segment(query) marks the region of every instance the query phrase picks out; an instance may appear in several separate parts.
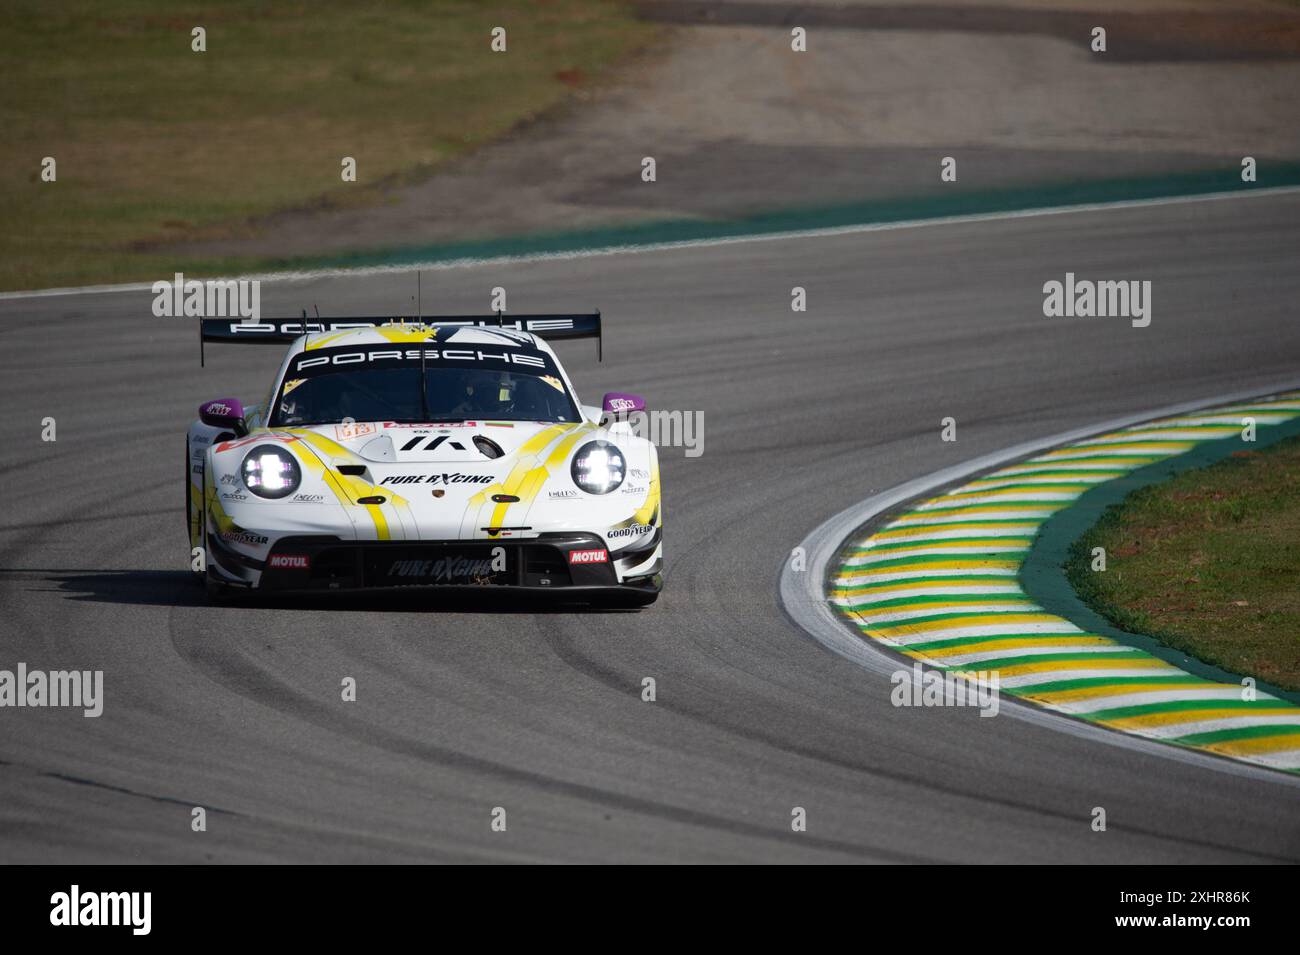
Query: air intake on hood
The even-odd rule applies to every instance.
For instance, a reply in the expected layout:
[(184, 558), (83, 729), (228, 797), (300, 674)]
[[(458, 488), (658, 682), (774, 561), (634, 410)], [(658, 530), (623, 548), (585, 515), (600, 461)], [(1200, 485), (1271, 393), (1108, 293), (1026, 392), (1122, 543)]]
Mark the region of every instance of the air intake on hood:
[(473, 440), (474, 444), (485, 457), (493, 459), (503, 456), (504, 452), (498, 444), (485, 436), (479, 435), (474, 435)]

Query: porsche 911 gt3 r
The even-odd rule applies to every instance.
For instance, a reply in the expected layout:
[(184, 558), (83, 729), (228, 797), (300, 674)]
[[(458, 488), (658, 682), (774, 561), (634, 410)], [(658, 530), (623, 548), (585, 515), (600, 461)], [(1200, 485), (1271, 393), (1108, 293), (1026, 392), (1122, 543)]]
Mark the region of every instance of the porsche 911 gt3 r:
[(645, 408), (640, 397), (606, 394), (602, 408), (582, 405), (547, 338), (600, 337), (600, 315), (425, 319), (417, 323), (378, 319), (235, 321), (202, 319), (201, 342), (289, 343), (288, 351), (263, 403), (249, 407), (233, 397), (206, 402), (186, 435), (187, 503), (191, 549), (202, 556), (208, 593), (323, 592), (378, 588), (516, 588), (605, 603), (644, 605), (654, 601), (662, 585), (662, 514), (657, 449), (630, 426), (625, 415)]

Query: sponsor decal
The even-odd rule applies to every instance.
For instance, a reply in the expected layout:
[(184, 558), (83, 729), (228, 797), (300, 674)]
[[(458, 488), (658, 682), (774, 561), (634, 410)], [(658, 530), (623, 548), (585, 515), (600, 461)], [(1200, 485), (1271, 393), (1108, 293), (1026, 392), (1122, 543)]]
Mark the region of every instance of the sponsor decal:
[(629, 411), (638, 409), (638, 403), (632, 400), (625, 398), (610, 398), (607, 403), (609, 410), (617, 413)]
[(638, 479), (648, 479), (650, 475), (648, 469), (634, 468), (629, 468), (627, 473), (629, 478)]
[(350, 424), (341, 424), (335, 426), (335, 434), (337, 440), (348, 440), (374, 433), (378, 430), (375, 425), (367, 423), (352, 423)]
[(492, 483), (494, 479), (491, 475), (485, 475), (467, 474), (459, 472), (444, 472), (435, 474), (391, 475), (385, 478), (379, 483), (391, 485), (407, 485), (412, 484), (441, 485), (461, 484), (484, 485)]
[(568, 556), (570, 564), (581, 564), (602, 563), (608, 561), (608, 551), (603, 549), (598, 549), (576, 550), (570, 551)]
[(580, 498), (579, 492), (572, 489), (555, 490), (548, 493), (548, 500), (571, 500)]
[(399, 422), (383, 422), (384, 429), (399, 428), (410, 430), (414, 433), (427, 435), (439, 431), (446, 431), (453, 428), (471, 428), (479, 426), (475, 421), (463, 421), (459, 422), (432, 422), (413, 425)]
[(293, 372), (297, 375), (314, 375), (337, 368), (388, 362), (421, 362), (437, 365), (469, 363), (501, 364), (525, 368), (552, 369), (546, 353), (517, 351), (497, 352), (474, 348), (396, 348), (389, 346), (369, 346), (361, 348), (349, 347), (317, 350), (300, 354), (294, 359)]
[(260, 546), (268, 543), (269, 539), (265, 536), (246, 531), (226, 531), (220, 533), (220, 537), (224, 542), (254, 546)]
[[(433, 451), (446, 441), (450, 447), (463, 452), (467, 449), (460, 441), (450, 440), (447, 434), (439, 434), (431, 438), (422, 450), (427, 451)], [(399, 450), (404, 451), (415, 450), (419, 444), (428, 437), (428, 432), (417, 435), (405, 443)]]
[(276, 569), (310, 569), (310, 556), (301, 554), (276, 554), (269, 558), (268, 567)]
[[(353, 321), (307, 321), (251, 322), (232, 323), (229, 330), (232, 335), (289, 335), (318, 334), (362, 328), (372, 328), (387, 325), (399, 325), (413, 329), (417, 328), (406, 317), (396, 316), (375, 320)], [(524, 332), (541, 333), (547, 331), (573, 330), (580, 328), (574, 318), (558, 317), (542, 319), (506, 320), (501, 324), (497, 318), (472, 320), (438, 319), (437, 325), (453, 327), (475, 327), (483, 329), (501, 338), (512, 338), (526, 345), (530, 340), (517, 333)], [(434, 333), (438, 328), (421, 324), (418, 328)]]
[(613, 540), (625, 539), (637, 537), (654, 530), (654, 525), (638, 524), (622, 528), (610, 530), (606, 535), (608, 539)]
[(431, 582), (466, 582), (481, 583), (490, 582), (493, 575), (506, 570), (505, 548), (493, 548), (492, 556), (485, 558), (471, 558), (452, 556), (433, 559), (408, 559), (394, 561), (387, 571), (387, 576), (404, 579), (414, 579)]
[(564, 386), (560, 379), (554, 376), (541, 376), (541, 380), (555, 389), (563, 393), (564, 391)]
[(233, 473), (228, 473), (220, 476), (219, 483), (222, 485), (236, 485), (239, 483), (240, 479), (238, 475)]
[(220, 499), (224, 501), (240, 502), (248, 500), (248, 495), (241, 491), (229, 491), (220, 493)]
[(648, 485), (640, 485), (624, 484), (621, 489), (621, 493), (629, 495), (644, 495), (648, 490)]
[(394, 319), (381, 323), (372, 321), (352, 322), (306, 322), (302, 321), (262, 322), (245, 321), (240, 323), (232, 323), (228, 330), (231, 335), (237, 337), (241, 335), (273, 335), (295, 337), (302, 335), (312, 335), (363, 328), (374, 328), (377, 324), (396, 324), (400, 319)]
[(323, 503), (326, 497), (322, 494), (298, 493), (289, 498), (291, 502), (306, 503)]

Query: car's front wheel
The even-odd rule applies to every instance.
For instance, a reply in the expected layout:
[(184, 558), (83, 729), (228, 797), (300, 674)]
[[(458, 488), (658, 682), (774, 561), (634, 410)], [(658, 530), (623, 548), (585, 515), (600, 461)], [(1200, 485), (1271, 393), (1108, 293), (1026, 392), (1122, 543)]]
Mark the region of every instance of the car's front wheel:
[(208, 546), (208, 523), (206, 511), (201, 511), (200, 516), (200, 536), (204, 570), (201, 573), (209, 603), (221, 605), (230, 603), (235, 599), (236, 591), (213, 575), (207, 567), (210, 550)]
[[(192, 577), (196, 582), (204, 577), (206, 572), (196, 568), (194, 549), (195, 545), (195, 515), (193, 497), (193, 483), (191, 479), (191, 457), (187, 437), (186, 441), (184, 478), (185, 492), (185, 510), (187, 523), (188, 564)], [(200, 522), (198, 536), (204, 558), (203, 562), (198, 562), (200, 566), (206, 566), (206, 542), (203, 536), (202, 523)], [(202, 522), (203, 518), (200, 510), (198, 520)], [(199, 486), (202, 487), (202, 475)]]

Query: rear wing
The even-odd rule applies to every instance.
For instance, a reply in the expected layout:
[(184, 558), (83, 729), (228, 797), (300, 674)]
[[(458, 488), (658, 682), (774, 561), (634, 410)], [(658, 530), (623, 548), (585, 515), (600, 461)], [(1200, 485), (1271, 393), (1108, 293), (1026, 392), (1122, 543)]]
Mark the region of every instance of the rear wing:
[(508, 318), (502, 313), (488, 316), (472, 315), (424, 316), (418, 319), (405, 319), (398, 317), (348, 317), (307, 319), (305, 311), (301, 318), (271, 318), (255, 321), (210, 318), (200, 320), (200, 358), (202, 367), (205, 360), (204, 349), (205, 343), (289, 344), (302, 335), (386, 325), (427, 324), (478, 326), (528, 332), (548, 341), (584, 338), (596, 338), (598, 346), (598, 360), (603, 360), (603, 343), (600, 311), (590, 313), (552, 314), (515, 314)]

